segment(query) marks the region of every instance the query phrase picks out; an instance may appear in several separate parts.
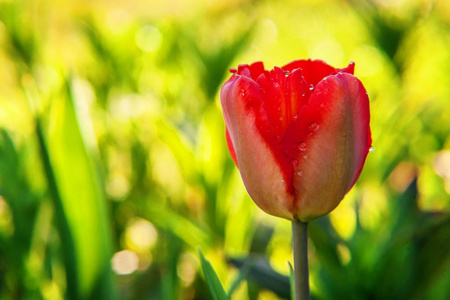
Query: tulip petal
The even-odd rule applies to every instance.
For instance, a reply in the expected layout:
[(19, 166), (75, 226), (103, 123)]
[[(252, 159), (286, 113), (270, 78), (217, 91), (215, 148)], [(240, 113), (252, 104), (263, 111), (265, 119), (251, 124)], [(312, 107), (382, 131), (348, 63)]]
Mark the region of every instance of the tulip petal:
[(237, 72), (239, 75), (243, 75), (247, 77), (252, 78), (255, 82), (260, 75), (260, 74), (264, 72), (265, 71), (264, 66), (262, 62), (256, 62), (250, 65), (243, 64), (238, 66), (238, 68)]
[(268, 145), (275, 145), (274, 134), (267, 112), (264, 106), (262, 93), (258, 84), (247, 76), (233, 75), (224, 85), (221, 91), (221, 103), (230, 143), (235, 155), (236, 159), (246, 190), (255, 203), (262, 209), (270, 214), (288, 219), (292, 219), (289, 208), (292, 207), (293, 200), (292, 179), (292, 167), (290, 161), (283, 152), (280, 143), (277, 148)]
[(226, 129), (226, 140), (227, 146), (229, 150), (231, 156), (237, 167), (239, 167), (237, 162), (236, 153), (232, 142), (231, 139), (230, 135), (227, 128)]
[(301, 69), (295, 69), (292, 73), (284, 71), (281, 68), (275, 67), (271, 72), (263, 73), (258, 77), (257, 82), (261, 88), (266, 109), (278, 142), (281, 141), (291, 121), (296, 117), (299, 110), (307, 101), (311, 93), (308, 83), (303, 78)]
[(331, 212), (339, 203), (355, 182), (361, 171), (371, 144), (369, 124), (369, 103), (367, 94), (361, 82), (353, 75), (346, 73), (340, 73), (336, 75), (332, 75), (319, 82), (309, 100), (308, 104), (302, 107), (297, 118), (291, 124), (287, 131), (282, 143), (286, 154), (297, 162), (294, 166), (293, 186), (295, 190), (294, 211), (295, 217), (305, 222)]
[(302, 74), (308, 84), (312, 84), (314, 86), (326, 76), (336, 74), (336, 69), (330, 66), (324, 62), (320, 60), (312, 60), (296, 60), (291, 62), (283, 67), (281, 68), (284, 70), (292, 71), (296, 69), (302, 69)]
[(306, 82), (315, 86), (324, 78), (327, 76), (336, 74), (339, 72), (343, 72), (353, 74), (354, 70), (354, 64), (352, 61), (346, 68), (340, 69), (336, 69), (329, 65), (323, 61), (319, 60), (313, 60), (309, 59), (307, 60), (296, 60), (291, 62), (283, 67), (282, 68), (283, 70), (292, 71), (296, 69), (301, 69)]
[(350, 62), (348, 66), (344, 68), (340, 69), (337, 69), (337, 72), (343, 72), (348, 73), (353, 75), (354, 73), (355, 64), (354, 62)]

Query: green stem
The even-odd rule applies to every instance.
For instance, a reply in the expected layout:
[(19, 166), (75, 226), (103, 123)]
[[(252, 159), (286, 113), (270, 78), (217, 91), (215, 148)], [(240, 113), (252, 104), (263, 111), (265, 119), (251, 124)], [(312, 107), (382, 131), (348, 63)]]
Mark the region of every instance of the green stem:
[(309, 277), (308, 260), (307, 243), (308, 239), (307, 232), (307, 227), (308, 223), (302, 222), (298, 220), (292, 221), (293, 241), (294, 267), (295, 295), (295, 300), (310, 300)]

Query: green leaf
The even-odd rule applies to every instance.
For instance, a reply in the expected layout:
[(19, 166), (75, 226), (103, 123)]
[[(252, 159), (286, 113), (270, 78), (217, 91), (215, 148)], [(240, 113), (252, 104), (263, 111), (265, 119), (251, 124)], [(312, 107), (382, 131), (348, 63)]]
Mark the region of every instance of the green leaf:
[(211, 292), (214, 300), (227, 300), (228, 298), (222, 285), (210, 262), (206, 260), (202, 253), (200, 249), (198, 249), (198, 251), (201, 262), (202, 269), (208, 285)]
[(240, 269), (238, 276), (233, 282), (230, 288), (228, 294), (230, 298), (232, 295), (237, 289), (240, 285), (241, 282), (245, 279), (246, 279), (251, 269), (251, 265), (249, 264), (244, 263), (244, 264)]
[(52, 127), (46, 143), (42, 140), (48, 159), (47, 175), (54, 184), (57, 214), (65, 225), (60, 234), (65, 235), (62, 240), (66, 255), (70, 254), (71, 261), (66, 260), (67, 275), (76, 277), (66, 279), (73, 284), (72, 289), (68, 289), (68, 294), (74, 293), (78, 296), (68, 295), (74, 298), (79, 297), (85, 299), (109, 299), (113, 298), (112, 280), (110, 264), (110, 259), (112, 255), (111, 235), (105, 197), (102, 190), (99, 176), (93, 160), (94, 147), (88, 148), (86, 140), (86, 132), (81, 129), (82, 120), (84, 125), (90, 121), (86, 115), (82, 115), (75, 105), (69, 83), (63, 97), (54, 101), (51, 113)]
[(248, 268), (247, 277), (248, 281), (257, 285), (260, 289), (269, 290), (276, 294), (283, 299), (288, 299), (290, 295), (290, 286), (289, 277), (279, 273), (272, 268), (267, 258), (263, 255), (251, 254), (243, 258), (228, 258), (228, 262), (239, 269)]
[(291, 299), (295, 299), (295, 283), (294, 270), (292, 264), (289, 262), (288, 262), (290, 274), (289, 273), (290, 285), (290, 289)]

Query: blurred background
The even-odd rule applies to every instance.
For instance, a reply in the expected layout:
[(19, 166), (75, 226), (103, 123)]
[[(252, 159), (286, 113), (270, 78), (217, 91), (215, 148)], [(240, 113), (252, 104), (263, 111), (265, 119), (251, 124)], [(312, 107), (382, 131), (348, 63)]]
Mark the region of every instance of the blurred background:
[(369, 92), (374, 151), (370, 153), (358, 183), (333, 213), (310, 223), (310, 264), (312, 299), (450, 299), (450, 2), (445, 0), (340, 0), (270, 1), (223, 0), (125, 1), (0, 0), (0, 299), (212, 299), (200, 267), (197, 248), (210, 260), (225, 288), (232, 290), (232, 299), (288, 299), (288, 261), (292, 261), (290, 222), (263, 214), (248, 197), (225, 145), (223, 122), (218, 95), (230, 67), (262, 60), (268, 69), (301, 58), (322, 59), (337, 68), (356, 62), (356, 73)]

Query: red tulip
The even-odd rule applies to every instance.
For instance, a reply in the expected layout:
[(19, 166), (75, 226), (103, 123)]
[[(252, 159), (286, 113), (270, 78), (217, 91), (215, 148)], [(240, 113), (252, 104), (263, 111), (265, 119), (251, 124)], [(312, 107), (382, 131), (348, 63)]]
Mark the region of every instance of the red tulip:
[(355, 183), (361, 172), (371, 145), (371, 136), (369, 124), (369, 100), (365, 89), (359, 79), (353, 75), (355, 63), (350, 63), (345, 69), (336, 69), (319, 60), (296, 60), (281, 68), (277, 67), (270, 71), (265, 70), (262, 62), (257, 62), (250, 65), (241, 65), (236, 69), (230, 70), (234, 75), (223, 85), (220, 96), (226, 128), (227, 144), (232, 157), (238, 167), (246, 189), (253, 201), (262, 209), (269, 214), (291, 220), (309, 221), (331, 212)]

